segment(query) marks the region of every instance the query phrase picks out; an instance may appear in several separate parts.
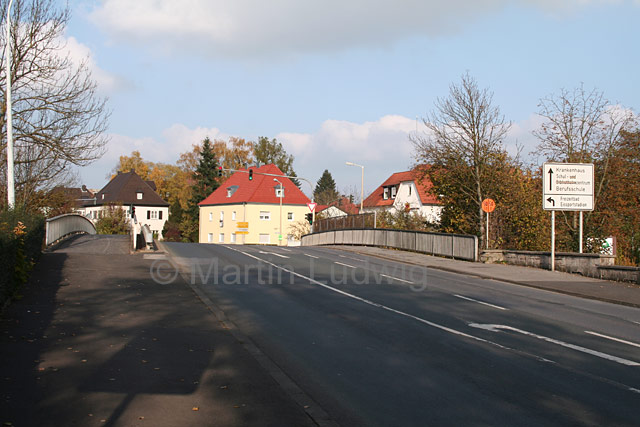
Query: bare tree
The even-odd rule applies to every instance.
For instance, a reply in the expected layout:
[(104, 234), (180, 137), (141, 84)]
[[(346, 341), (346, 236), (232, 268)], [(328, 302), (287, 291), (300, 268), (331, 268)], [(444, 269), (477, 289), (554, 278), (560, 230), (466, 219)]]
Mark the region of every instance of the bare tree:
[[(595, 89), (587, 91), (582, 84), (573, 90), (561, 89), (558, 95), (550, 95), (540, 100), (538, 113), (545, 121), (533, 133), (540, 141), (535, 153), (550, 161), (574, 163), (594, 163), (596, 172), (594, 192), (594, 206), (598, 207), (598, 201), (604, 196), (610, 173), (610, 161), (620, 147), (625, 131), (631, 131), (638, 126), (637, 116), (630, 110), (618, 105), (613, 105), (605, 98), (604, 93)], [(574, 234), (577, 226), (577, 214), (564, 214), (565, 222), (570, 231)], [(586, 216), (587, 225), (592, 215), (590, 211)]]
[[(428, 131), (421, 135), (412, 136), (417, 162), (431, 166), (422, 169), (430, 176), (439, 195), (448, 193), (466, 207), (473, 206), (475, 221), (475, 226), (471, 229), (480, 235), (483, 241), (485, 227), (481, 205), (493, 183), (496, 165), (504, 158), (503, 141), (511, 125), (500, 112), (499, 108), (492, 105), (493, 94), (486, 89), (479, 89), (477, 82), (467, 73), (462, 76), (460, 85), (451, 84), (449, 97), (444, 99), (438, 98), (435, 104), (435, 108), (423, 121)], [(444, 175), (445, 179), (437, 179)]]
[[(64, 34), (70, 15), (69, 8), (59, 9), (55, 0), (15, 0), (12, 8), (10, 49), (12, 53), (11, 70), (16, 178), (16, 198), (26, 204), (37, 190), (48, 189), (69, 178), (71, 165), (82, 166), (87, 165), (101, 156), (107, 139), (105, 134), (109, 113), (106, 107), (106, 99), (98, 96), (95, 83), (85, 61), (76, 66), (66, 48)], [(2, 131), (3, 147), (6, 147), (6, 92), (5, 58), (6, 34), (2, 30), (2, 50), (0, 80), (1, 108), (0, 127)], [(1, 179), (6, 178), (6, 151), (2, 150)], [(0, 0), (0, 11), (6, 11), (7, 0)], [(6, 27), (6, 15), (0, 12), (2, 28)]]

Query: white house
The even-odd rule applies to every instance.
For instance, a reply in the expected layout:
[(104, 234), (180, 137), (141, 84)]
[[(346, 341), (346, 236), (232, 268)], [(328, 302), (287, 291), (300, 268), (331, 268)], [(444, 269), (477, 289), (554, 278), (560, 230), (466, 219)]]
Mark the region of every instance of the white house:
[(140, 225), (148, 225), (153, 233), (157, 234), (158, 239), (162, 240), (162, 230), (169, 215), (169, 203), (162, 199), (155, 191), (155, 184), (151, 181), (145, 181), (132, 170), (126, 173), (118, 172), (107, 185), (95, 194), (95, 198), (84, 203), (84, 206), (77, 210), (94, 222), (105, 215), (106, 210), (110, 205), (121, 206), (125, 211), (126, 217), (130, 219), (132, 211), (135, 218)]
[(412, 212), (419, 213), (423, 215), (429, 222), (436, 223), (440, 221), (442, 210), (441, 204), (435, 196), (429, 192), (433, 185), (426, 177), (422, 180), (418, 180), (418, 175), (415, 170), (410, 171), (394, 173), (386, 180), (372, 193), (366, 198), (363, 204), (363, 212), (388, 211), (392, 213), (407, 209)]

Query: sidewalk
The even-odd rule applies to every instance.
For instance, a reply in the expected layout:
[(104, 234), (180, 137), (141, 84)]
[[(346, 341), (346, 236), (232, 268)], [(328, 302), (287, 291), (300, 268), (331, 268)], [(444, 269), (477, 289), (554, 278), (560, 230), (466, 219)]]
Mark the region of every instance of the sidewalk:
[(521, 285), (597, 300), (640, 308), (640, 286), (628, 283), (608, 281), (584, 277), (580, 275), (509, 265), (476, 263), (437, 257), (418, 253), (362, 246), (348, 246), (329, 246), (334, 248), (382, 258), (394, 261), (407, 263), (483, 278), (496, 280)]
[(0, 318), (0, 425), (27, 426), (158, 426), (313, 425), (302, 406), (296, 403), (182, 281), (164, 286), (155, 283), (150, 276), (151, 257), (127, 252), (128, 238), (87, 236), (73, 239), (53, 252), (44, 254), (33, 272), (22, 299), (13, 303)]

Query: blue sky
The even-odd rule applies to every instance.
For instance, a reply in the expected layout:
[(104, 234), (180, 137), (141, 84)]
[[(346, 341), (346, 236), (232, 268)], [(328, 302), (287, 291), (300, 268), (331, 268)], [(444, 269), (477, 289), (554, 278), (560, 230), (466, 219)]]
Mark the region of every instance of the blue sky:
[(120, 156), (138, 149), (147, 160), (174, 163), (181, 153), (205, 137), (225, 139), (232, 135), (255, 141), (260, 135), (278, 139), (295, 158), (295, 172), (315, 183), (326, 168), (332, 173), (340, 190), (360, 193), (360, 169), (344, 165), (346, 160), (365, 165), (365, 194), (373, 190), (393, 172), (408, 170), (413, 163), (413, 149), (407, 136), (419, 128), (415, 121), (431, 111), (437, 97), (447, 97), (450, 84), (458, 82), (465, 71), (494, 93), (494, 102), (513, 126), (506, 144), (513, 151), (516, 141), (531, 152), (537, 142), (531, 133), (541, 122), (536, 115), (538, 100), (563, 88), (571, 89), (583, 82), (586, 88), (599, 88), (612, 103), (636, 110), (640, 101), (638, 42), (640, 38), (640, 1), (626, 0), (447, 0), (326, 0), (318, 3), (295, 0), (254, 1), (190, 0), (71, 0), (72, 18), (66, 34), (73, 56), (88, 57), (102, 94), (109, 97), (111, 141), (102, 159), (79, 171), (80, 183), (100, 189)]

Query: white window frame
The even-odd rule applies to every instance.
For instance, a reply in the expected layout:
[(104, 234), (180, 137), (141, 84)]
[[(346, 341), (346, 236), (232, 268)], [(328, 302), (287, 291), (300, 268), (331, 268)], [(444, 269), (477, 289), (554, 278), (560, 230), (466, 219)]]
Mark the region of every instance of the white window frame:
[(260, 211), (260, 220), (266, 221), (270, 221), (271, 217), (270, 217), (271, 212), (269, 211)]
[(388, 200), (389, 198), (389, 187), (384, 187), (383, 190), (383, 198), (384, 200)]
[(220, 223), (220, 228), (223, 228), (224, 226), (224, 211), (221, 211), (220, 214), (220, 218), (219, 225)]
[(213, 212), (209, 212), (209, 221), (212, 222), (213, 220)]
[(277, 186), (275, 189), (275, 193), (277, 198), (284, 198), (284, 188), (280, 188), (280, 186)]
[(294, 221), (294, 212), (289, 212), (288, 211), (287, 216), (288, 221)]
[(396, 186), (392, 186), (391, 189), (391, 199), (395, 199), (397, 194), (397, 188)]
[(219, 236), (219, 243), (224, 243), (224, 233), (220, 233)]
[(208, 233), (208, 243), (213, 243), (213, 233)]
[(158, 211), (152, 210), (150, 212), (150, 219), (153, 220), (157, 220), (158, 218)]
[(236, 211), (232, 211), (232, 221), (236, 221)]
[(142, 200), (143, 198), (143, 193), (141, 192), (137, 192), (136, 194), (137, 200)]
[(232, 233), (231, 236), (231, 243), (236, 243), (236, 235), (237, 237), (236, 233)]

